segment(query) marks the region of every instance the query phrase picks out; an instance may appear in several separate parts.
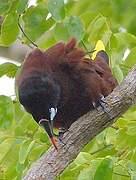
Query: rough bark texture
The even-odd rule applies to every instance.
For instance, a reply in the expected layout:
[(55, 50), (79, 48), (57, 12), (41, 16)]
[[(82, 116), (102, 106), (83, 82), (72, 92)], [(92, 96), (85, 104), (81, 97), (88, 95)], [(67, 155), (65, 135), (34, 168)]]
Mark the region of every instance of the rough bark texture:
[(100, 107), (96, 110), (90, 112), (80, 118), (70, 127), (69, 132), (65, 133), (64, 142), (67, 145), (59, 147), (59, 152), (58, 152), (52, 147), (35, 163), (32, 166), (23, 179), (24, 180), (53, 180), (58, 175), (71, 163), (86, 144), (104, 129), (109, 126), (128, 109), (131, 105), (136, 104), (136, 64), (135, 66), (121, 84), (121, 85), (116, 88), (105, 100), (108, 104), (108, 110), (111, 115), (111, 119), (107, 114), (102, 111)]

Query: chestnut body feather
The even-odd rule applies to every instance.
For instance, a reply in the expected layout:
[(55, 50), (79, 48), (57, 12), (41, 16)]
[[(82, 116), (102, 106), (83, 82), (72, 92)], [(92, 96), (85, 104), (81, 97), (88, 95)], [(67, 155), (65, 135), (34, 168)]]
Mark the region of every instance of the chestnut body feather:
[(85, 57), (85, 53), (83, 50), (76, 47), (76, 39), (72, 39), (66, 44), (62, 43), (58, 43), (44, 52), (39, 49), (36, 49), (31, 52), (25, 60), (20, 73), (16, 80), (18, 88), (19, 95), (19, 99), (21, 103), (29, 113), (31, 113), (35, 120), (38, 122), (42, 119), (49, 119), (49, 108), (53, 107), (57, 107), (57, 113), (53, 121), (54, 123), (54, 127), (63, 127), (68, 129), (72, 123), (78, 119), (78, 118), (92, 109), (98, 106), (102, 96), (106, 96), (111, 93), (114, 88), (116, 87), (117, 83), (116, 79), (113, 76), (109, 67), (108, 62), (108, 58), (107, 54), (103, 51), (98, 52), (94, 61)]

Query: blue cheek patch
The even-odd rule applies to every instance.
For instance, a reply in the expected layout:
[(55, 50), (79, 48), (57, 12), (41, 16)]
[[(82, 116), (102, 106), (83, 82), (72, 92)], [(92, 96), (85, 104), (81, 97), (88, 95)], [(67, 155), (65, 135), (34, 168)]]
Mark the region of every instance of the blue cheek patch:
[(57, 113), (57, 108), (50, 108), (49, 112), (50, 110), (50, 120), (53, 121), (55, 116)]

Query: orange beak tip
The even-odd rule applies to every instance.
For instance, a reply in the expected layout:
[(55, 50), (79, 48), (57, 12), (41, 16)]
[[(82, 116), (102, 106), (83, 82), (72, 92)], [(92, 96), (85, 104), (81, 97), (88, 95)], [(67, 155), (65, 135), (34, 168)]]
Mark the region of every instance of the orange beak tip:
[(53, 138), (50, 138), (53, 145), (58, 152), (58, 148), (57, 143), (58, 142), (56, 138), (52, 137)]

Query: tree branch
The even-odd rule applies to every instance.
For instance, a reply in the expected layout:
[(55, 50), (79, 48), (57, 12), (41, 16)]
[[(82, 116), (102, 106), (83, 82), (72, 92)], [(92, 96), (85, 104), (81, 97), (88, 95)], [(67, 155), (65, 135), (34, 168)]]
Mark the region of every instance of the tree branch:
[(113, 118), (111, 119), (110, 120), (108, 115), (102, 111), (100, 107), (96, 110), (91, 111), (82, 117), (78, 119), (75, 123), (73, 123), (69, 130), (69, 132), (65, 133), (64, 142), (66, 145), (62, 147), (61, 145), (59, 148), (59, 152), (58, 152), (52, 147), (35, 163), (32, 166), (23, 179), (24, 180), (53, 180), (58, 175), (75, 159), (78, 154), (86, 144), (104, 129), (112, 124), (119, 117), (132, 105), (136, 104), (136, 64), (134, 67), (122, 83), (107, 97), (105, 99), (108, 104), (108, 109), (110, 113)]

